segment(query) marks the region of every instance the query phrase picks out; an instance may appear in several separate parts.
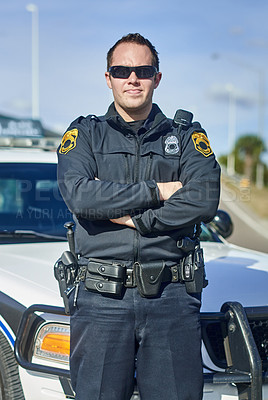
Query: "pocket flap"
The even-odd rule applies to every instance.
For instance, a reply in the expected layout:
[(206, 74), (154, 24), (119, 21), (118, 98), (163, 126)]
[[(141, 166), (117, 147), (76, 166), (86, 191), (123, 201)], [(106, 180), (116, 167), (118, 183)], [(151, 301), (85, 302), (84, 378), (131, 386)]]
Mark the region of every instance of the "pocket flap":
[(158, 282), (162, 275), (165, 265), (163, 261), (159, 262), (152, 262), (144, 264), (141, 265), (142, 275), (143, 273), (144, 278), (147, 282), (151, 284), (155, 284)]

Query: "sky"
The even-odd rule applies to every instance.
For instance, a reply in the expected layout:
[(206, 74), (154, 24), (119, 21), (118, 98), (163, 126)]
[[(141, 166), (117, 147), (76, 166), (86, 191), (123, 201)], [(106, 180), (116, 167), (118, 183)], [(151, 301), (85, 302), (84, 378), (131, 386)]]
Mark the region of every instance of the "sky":
[[(103, 115), (112, 101), (111, 90), (107, 87), (104, 76), (107, 52), (119, 38), (131, 32), (139, 32), (153, 43), (159, 53), (161, 71), (163, 75), (160, 85), (155, 91), (154, 99), (166, 116), (172, 118), (178, 108), (191, 111), (207, 132), (213, 149), (217, 156), (227, 153), (239, 136), (245, 134), (261, 134), (268, 148), (268, 4), (267, 0), (134, 0), (34, 0), (34, 4), (38, 7), (39, 23), (39, 97), (41, 122), (46, 128), (63, 133), (74, 119), (81, 115)], [(32, 13), (26, 10), (27, 0), (0, 0), (0, 114), (17, 117), (31, 117), (32, 109), (31, 89)], [(267, 152), (264, 160), (268, 163)]]

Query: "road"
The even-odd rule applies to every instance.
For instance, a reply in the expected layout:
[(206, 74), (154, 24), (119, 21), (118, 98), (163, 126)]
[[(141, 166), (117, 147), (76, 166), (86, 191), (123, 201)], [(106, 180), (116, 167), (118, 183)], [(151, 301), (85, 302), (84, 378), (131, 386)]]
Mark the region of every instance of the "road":
[(245, 207), (245, 204), (240, 202), (238, 199), (231, 196), (229, 191), (222, 185), (222, 193), (221, 200), (219, 208), (223, 209), (229, 213), (233, 221), (234, 227), (233, 233), (227, 240), (231, 243), (244, 247), (251, 249), (268, 253), (268, 221), (263, 221), (256, 216), (252, 212), (249, 208)]

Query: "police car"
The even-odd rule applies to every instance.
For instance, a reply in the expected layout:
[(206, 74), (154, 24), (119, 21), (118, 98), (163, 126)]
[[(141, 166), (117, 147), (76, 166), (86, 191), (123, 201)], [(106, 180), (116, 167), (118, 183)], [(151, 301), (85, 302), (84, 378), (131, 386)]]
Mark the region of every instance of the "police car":
[[(59, 193), (56, 180), (56, 165), (57, 161), (54, 144), (41, 143), (41, 148), (32, 148), (36, 143), (29, 139), (29, 146), (22, 149), (14, 141), (13, 146), (0, 147), (0, 330), (0, 400), (41, 400), (74, 398), (69, 378), (69, 317), (65, 314), (57, 282), (54, 277), (53, 264), (68, 247), (64, 223), (73, 219)], [(203, 356), (204, 368), (204, 400), (268, 399), (268, 298), (267, 294), (268, 280), (268, 255), (228, 244), (225, 239), (231, 232), (231, 222), (226, 214), (220, 212), (211, 224), (202, 226), (202, 246), (204, 250), (208, 285), (204, 290), (202, 309)], [(133, 399), (139, 397), (134, 392)]]

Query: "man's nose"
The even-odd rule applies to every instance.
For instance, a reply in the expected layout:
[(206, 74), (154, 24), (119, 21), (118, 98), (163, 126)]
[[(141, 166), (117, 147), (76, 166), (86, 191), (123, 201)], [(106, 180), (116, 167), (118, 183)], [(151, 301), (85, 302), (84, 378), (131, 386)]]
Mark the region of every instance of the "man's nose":
[(137, 82), (139, 79), (134, 71), (132, 71), (128, 79), (130, 82)]

